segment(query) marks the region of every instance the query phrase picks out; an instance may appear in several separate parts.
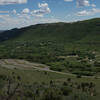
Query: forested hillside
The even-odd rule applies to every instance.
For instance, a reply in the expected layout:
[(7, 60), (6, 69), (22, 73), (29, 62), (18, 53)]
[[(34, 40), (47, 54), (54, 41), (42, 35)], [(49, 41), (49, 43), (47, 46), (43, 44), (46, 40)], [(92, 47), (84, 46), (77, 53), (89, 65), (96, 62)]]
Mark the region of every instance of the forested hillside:
[(51, 66), (51, 69), (54, 70), (67, 72), (76, 73), (74, 74), (91, 75), (98, 74), (100, 71), (99, 65), (100, 65), (99, 60), (100, 62), (100, 18), (96, 18), (98, 19), (93, 19), (89, 20), (76, 22), (72, 23), (60, 23), (42, 24), (34, 25), (27, 27), (19, 29), (16, 28), (11, 30), (6, 31), (0, 34), (0, 58), (2, 59), (6, 59), (10, 58), (15, 59), (25, 59), (33, 62), (37, 62)]

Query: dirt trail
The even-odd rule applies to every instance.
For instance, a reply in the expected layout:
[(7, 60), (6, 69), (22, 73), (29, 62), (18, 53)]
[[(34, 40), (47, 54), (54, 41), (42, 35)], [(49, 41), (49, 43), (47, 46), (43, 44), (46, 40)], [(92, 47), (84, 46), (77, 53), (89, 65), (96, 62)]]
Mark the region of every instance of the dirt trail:
[(24, 69), (37, 68), (35, 69), (40, 68), (45, 70), (49, 70), (49, 66), (43, 65), (45, 64), (33, 63), (23, 60), (13, 59), (2, 59), (1, 61), (0, 59), (0, 64), (2, 67), (6, 67), (11, 69), (16, 68), (20, 69)]
[(75, 76), (75, 75), (68, 73), (61, 72), (50, 70), (50, 67), (46, 65), (37, 63), (32, 63), (24, 60), (12, 59), (3, 59), (1, 60), (0, 61), (0, 66), (3, 67), (9, 68), (12, 69), (16, 68), (21, 69), (27, 69), (25, 70), (33, 69), (34, 67), (35, 70), (44, 71), (52, 72), (62, 74), (66, 74), (64, 75), (68, 74), (67, 75)]
[[(69, 73), (60, 72), (56, 71), (50, 70), (50, 67), (46, 65), (37, 63), (32, 63), (24, 60), (12, 59), (1, 59), (0, 61), (0, 65), (1, 67), (5, 67), (11, 69), (17, 68), (20, 69), (29, 70), (33, 69), (41, 71), (46, 71), (55, 73), (67, 75), (72, 76), (76, 76), (76, 75)], [(95, 78), (93, 77), (85, 76), (83, 77), (90, 78)]]

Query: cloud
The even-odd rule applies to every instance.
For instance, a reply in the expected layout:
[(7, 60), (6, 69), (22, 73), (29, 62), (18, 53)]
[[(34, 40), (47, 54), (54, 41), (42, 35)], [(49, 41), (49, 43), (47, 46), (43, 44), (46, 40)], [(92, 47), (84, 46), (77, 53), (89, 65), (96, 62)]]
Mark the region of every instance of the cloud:
[[(81, 7), (86, 6), (96, 7), (96, 5), (94, 4), (90, 4), (90, 1), (88, 0), (76, 0), (77, 7)], [(63, 0), (66, 2), (71, 2), (75, 0), (73, 0)]]
[(51, 12), (50, 8), (49, 8), (47, 3), (42, 3), (40, 4), (39, 2), (38, 7), (40, 9), (32, 10), (32, 11), (28, 8), (24, 8), (21, 12), (17, 13), (18, 12), (14, 9), (13, 11), (9, 12), (9, 14), (13, 14), (18, 17), (30, 18), (29, 17), (29, 16), (34, 17), (44, 17), (45, 14), (49, 14)]
[(22, 14), (17, 14), (18, 19), (19, 18), (28, 19), (28, 21), (31, 17), (31, 15), (27, 14), (28, 13), (24, 14), (20, 13)]
[(9, 11), (0, 11), (0, 13), (9, 13)]
[(33, 10), (31, 13), (33, 16), (42, 17), (45, 15), (43, 14), (47, 14), (51, 12), (50, 8), (49, 8), (47, 3), (40, 3), (42, 4), (39, 3), (38, 5), (39, 9), (37, 10)]
[(31, 15), (37, 18), (43, 18), (45, 16), (42, 14), (33, 14)]
[(27, 0), (0, 0), (0, 5), (4, 5), (13, 4), (20, 4), (27, 3)]
[(63, 0), (66, 2), (72, 2), (74, 0)]
[(47, 3), (42, 3), (40, 4), (39, 2), (38, 6), (42, 12), (46, 13), (50, 13), (51, 12), (50, 8), (49, 8)]
[(5, 20), (5, 19), (9, 17), (8, 13), (7, 15), (0, 15), (0, 18)]
[(0, 29), (9, 29), (18, 27), (18, 28), (27, 26), (40, 23), (44, 23), (57, 22), (59, 21), (59, 19), (53, 18), (48, 18), (44, 17), (45, 14), (49, 14), (51, 11), (47, 3), (42, 3), (40, 4), (39, 2), (38, 7), (39, 8), (35, 10), (31, 10), (28, 8), (23, 9), (21, 12), (17, 12), (16, 9), (14, 9), (11, 11), (9, 11), (10, 12), (6, 14), (2, 14), (4, 12), (6, 13), (7, 11), (1, 11), (2, 13), (0, 14)]
[(14, 14), (16, 14), (17, 12), (14, 8), (12, 12)]
[(96, 5), (95, 4), (91, 4), (92, 7), (96, 7)]
[(77, 15), (78, 16), (85, 16), (90, 14), (90, 11), (83, 10), (83, 11), (78, 12)]
[(99, 13), (100, 13), (100, 9), (92, 8), (93, 9), (86, 11), (88, 10), (85, 10), (81, 11), (76, 14), (78, 16), (86, 16), (93, 15)]
[(31, 11), (27, 8), (26, 8), (25, 9), (24, 8), (22, 12), (23, 14), (27, 14)]
[[(8, 14), (6, 15), (0, 15), (0, 23), (5, 22), (7, 22), (7, 21), (10, 17), (10, 15)], [(5, 26), (9, 25), (6, 23)]]
[(49, 23), (62, 21), (60, 19), (52, 18), (43, 18), (45, 17), (41, 18), (37, 18), (39, 17), (33, 18), (35, 17), (30, 18), (27, 20), (26, 21), (26, 17), (30, 17), (31, 16), (26, 14), (26, 15), (21, 14), (17, 14), (17, 17), (15, 17), (8, 15), (0, 15), (0, 18), (4, 19), (0, 21), (0, 29), (3, 29), (1, 30), (6, 29), (10, 29), (18, 27), (16, 28), (18, 28), (27, 26), (41, 23)]
[(78, 8), (79, 7), (86, 6), (90, 6), (90, 4), (89, 0), (76, 0)]

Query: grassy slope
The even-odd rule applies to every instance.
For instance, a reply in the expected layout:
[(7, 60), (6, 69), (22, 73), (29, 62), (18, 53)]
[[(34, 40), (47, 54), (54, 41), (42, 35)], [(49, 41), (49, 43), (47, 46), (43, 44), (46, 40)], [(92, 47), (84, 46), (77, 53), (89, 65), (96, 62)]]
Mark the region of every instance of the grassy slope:
[(34, 83), (35, 82), (40, 83), (44, 83), (42, 82), (48, 83), (52, 80), (58, 83), (62, 83), (61, 84), (67, 80), (69, 78), (71, 78), (73, 82), (79, 82), (77, 83), (84, 82), (92, 82), (96, 84), (96, 88), (98, 95), (94, 97), (90, 98), (94, 100), (99, 100), (100, 94), (99, 96), (100, 92), (100, 84), (99, 86), (100, 82), (100, 79), (88, 78), (77, 78), (73, 76), (65, 75), (63, 75), (55, 73), (48, 72), (48, 73), (46, 76), (45, 73), (42, 71), (37, 71), (33, 69), (34, 70), (26, 70), (12, 69), (13, 70), (9, 69), (0, 67), (0, 75), (12, 76), (12, 72), (13, 72), (17, 75), (21, 77), (21, 80), (23, 84), (30, 84), (30, 85)]

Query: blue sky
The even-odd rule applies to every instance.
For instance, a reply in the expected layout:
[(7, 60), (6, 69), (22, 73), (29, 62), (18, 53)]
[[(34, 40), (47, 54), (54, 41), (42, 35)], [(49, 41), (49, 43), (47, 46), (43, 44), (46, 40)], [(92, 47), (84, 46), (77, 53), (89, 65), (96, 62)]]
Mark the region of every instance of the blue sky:
[(40, 23), (44, 23), (59, 22), (71, 22), (75, 21), (88, 19), (93, 18), (100, 17), (100, 0), (0, 0), (0, 30), (10, 29), (18, 27), (18, 28), (23, 27), (30, 25), (32, 25)]

